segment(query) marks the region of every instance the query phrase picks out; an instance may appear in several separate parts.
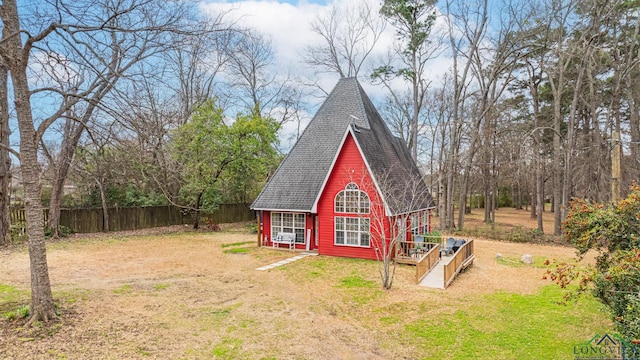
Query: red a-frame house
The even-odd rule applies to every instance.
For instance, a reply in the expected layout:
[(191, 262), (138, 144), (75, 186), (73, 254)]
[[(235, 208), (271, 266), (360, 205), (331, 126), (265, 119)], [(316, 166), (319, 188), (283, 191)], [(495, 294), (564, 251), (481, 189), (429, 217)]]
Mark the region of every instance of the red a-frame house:
[(393, 136), (359, 83), (355, 78), (346, 78), (339, 81), (290, 152), (270, 179), (251, 207), (259, 213), (262, 245), (271, 245), (288, 237), (296, 249), (316, 250), (322, 255), (375, 259), (382, 244), (393, 237), (409, 240), (412, 234), (430, 233), (430, 213), (434, 206), (432, 198), (403, 140)]

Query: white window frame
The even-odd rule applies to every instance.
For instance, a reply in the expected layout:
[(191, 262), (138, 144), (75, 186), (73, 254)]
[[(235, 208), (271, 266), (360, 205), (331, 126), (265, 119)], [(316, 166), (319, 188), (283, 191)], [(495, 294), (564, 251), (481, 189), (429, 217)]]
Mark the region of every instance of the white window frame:
[(305, 244), (306, 214), (302, 213), (280, 212), (271, 212), (271, 236), (274, 237), (280, 232), (295, 233), (296, 235), (295, 243), (300, 244)]
[(365, 217), (334, 216), (334, 245), (341, 246), (371, 248), (370, 222), (370, 219)]
[(357, 184), (350, 182), (345, 187), (345, 189), (337, 193), (334, 199), (334, 213), (341, 213), (364, 214), (369, 214), (371, 205), (369, 195), (365, 192), (360, 190)]
[(416, 213), (412, 213), (410, 217), (410, 230), (411, 234), (416, 235), (422, 234), (421, 233), (421, 225), (420, 227), (421, 214), (417, 212)]
[(423, 211), (422, 218), (422, 223), (421, 225), (422, 229), (422, 233), (425, 234), (429, 233), (429, 211), (427, 210), (428, 211)]

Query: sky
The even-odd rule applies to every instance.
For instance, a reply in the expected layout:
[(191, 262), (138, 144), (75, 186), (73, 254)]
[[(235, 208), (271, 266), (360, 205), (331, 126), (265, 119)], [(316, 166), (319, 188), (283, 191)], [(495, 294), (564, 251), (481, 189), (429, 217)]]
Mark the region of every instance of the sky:
[[(290, 68), (297, 72), (305, 72), (305, 66), (302, 62), (301, 55), (304, 51), (305, 46), (320, 42), (320, 37), (311, 31), (311, 24), (319, 14), (327, 12), (331, 6), (355, 5), (357, 1), (351, 0), (335, 0), (331, 1), (323, 0), (280, 1), (268, 0), (250, 0), (222, 1), (209, 0), (201, 3), (200, 7), (202, 11), (217, 14), (229, 11), (228, 18), (237, 19), (239, 25), (253, 29), (267, 36), (272, 41), (276, 51), (277, 63), (281, 66)], [(373, 9), (378, 9), (380, 0), (360, 0), (370, 3)], [(393, 32), (388, 32), (386, 42), (392, 41)], [(330, 76), (335, 83), (337, 78)], [(383, 45), (377, 47), (382, 51)]]
[[(312, 70), (301, 61), (305, 46), (321, 42), (321, 38), (311, 30), (311, 24), (318, 15), (329, 11), (331, 6), (353, 6), (358, 3), (354, 0), (233, 0), (206, 0), (200, 3), (201, 11), (216, 14), (228, 11), (231, 18), (237, 19), (240, 26), (251, 28), (265, 35), (271, 40), (276, 52), (276, 61), (279, 67), (287, 68), (295, 75), (304, 75), (312, 77), (320, 83), (325, 91), (330, 91), (338, 79), (337, 75), (331, 74), (314, 75)], [(369, 58), (371, 60), (385, 58), (395, 39), (395, 34), (392, 26), (387, 25), (386, 29)], [(383, 100), (387, 91), (381, 86), (374, 86), (368, 83), (366, 76), (374, 69), (370, 67), (362, 70), (359, 76), (362, 86), (374, 102)], [(292, 145), (292, 134), (296, 129), (295, 124), (286, 124), (280, 135), (283, 152)], [(448, 68), (447, 64), (441, 64), (436, 58), (430, 78), (436, 79)], [(376, 11), (380, 7), (382, 0), (357, 0), (368, 2), (372, 10)], [(310, 113), (306, 122), (314, 115)]]
[[(257, 30), (271, 39), (276, 51), (277, 61), (280, 66), (287, 67), (298, 73), (309, 71), (302, 62), (301, 55), (307, 45), (321, 42), (320, 36), (311, 31), (311, 24), (319, 14), (328, 12), (331, 6), (353, 6), (361, 2), (367, 2), (372, 10), (376, 11), (380, 6), (383, 0), (205, 0), (200, 3), (201, 11), (216, 14), (223, 12), (229, 12), (230, 17), (238, 20), (239, 25)], [(385, 31), (379, 40), (369, 59), (385, 58), (395, 39), (395, 34), (392, 26), (387, 25)], [(432, 60), (431, 72), (426, 76), (432, 80), (438, 79), (448, 67), (448, 61), (442, 58)], [(386, 93), (382, 87), (369, 86), (363, 77), (373, 69), (364, 69), (359, 77), (364, 88), (371, 97), (382, 98)], [(330, 90), (337, 80), (337, 76), (331, 75), (320, 81), (323, 85), (329, 86), (326, 90)], [(443, 20), (439, 18), (436, 23), (442, 24)]]
[[(331, 91), (339, 76), (332, 74), (314, 75), (313, 70), (302, 62), (302, 55), (306, 46), (321, 41), (320, 37), (311, 31), (311, 24), (318, 15), (329, 10), (330, 6), (338, 5), (355, 4), (354, 0), (344, 0), (324, 1), (314, 0), (290, 1), (257, 0), (222, 1), (207, 0), (200, 4), (201, 11), (216, 14), (229, 11), (228, 17), (238, 21), (238, 25), (256, 30), (271, 40), (275, 49), (276, 61), (280, 70), (286, 70), (295, 76), (305, 76), (319, 81), (325, 91)], [(280, 150), (286, 153), (294, 143), (298, 132), (298, 124), (293, 122), (285, 123), (279, 134), (280, 142)], [(361, 79), (361, 83), (369, 95), (373, 97), (383, 97), (383, 89), (374, 87), (370, 85)], [(316, 103), (303, 118), (300, 130), (303, 130), (311, 119), (318, 105), (316, 99)], [(373, 9), (378, 9), (379, 0), (366, 0), (371, 4)], [(392, 41), (393, 33), (389, 33), (387, 41)]]
[[(201, 0), (198, 6), (203, 13), (210, 13), (215, 16), (221, 13), (227, 13), (226, 19), (235, 21), (238, 26), (254, 29), (271, 40), (275, 52), (278, 71), (289, 72), (294, 76), (311, 78), (319, 83), (325, 91), (330, 91), (338, 80), (337, 74), (317, 74), (307, 65), (303, 63), (302, 58), (306, 46), (321, 43), (321, 38), (311, 30), (311, 23), (321, 14), (326, 13), (334, 6), (343, 7), (356, 5), (362, 2), (367, 2), (372, 10), (377, 12), (383, 0)], [(280, 134), (282, 152), (287, 152), (295, 140), (295, 134), (304, 129), (322, 100), (316, 97), (308, 102), (316, 105), (310, 107), (299, 129), (297, 124), (292, 122), (285, 124)], [(369, 59), (373, 60), (385, 57), (395, 39), (394, 29), (388, 25), (385, 32), (379, 40)], [(361, 70), (360, 81), (364, 89), (374, 102), (383, 100), (387, 92), (382, 86), (371, 85), (365, 77), (374, 69), (370, 66)], [(438, 60), (433, 60), (433, 72), (429, 75), (434, 79), (447, 68), (446, 64), (438, 64)], [(46, 103), (47, 99), (37, 99), (48, 106), (41, 106), (42, 109), (48, 109), (56, 105)], [(17, 129), (12, 136), (12, 141), (17, 135)], [(37, 66), (31, 70), (38, 72)], [(39, 116), (37, 108), (34, 115)]]

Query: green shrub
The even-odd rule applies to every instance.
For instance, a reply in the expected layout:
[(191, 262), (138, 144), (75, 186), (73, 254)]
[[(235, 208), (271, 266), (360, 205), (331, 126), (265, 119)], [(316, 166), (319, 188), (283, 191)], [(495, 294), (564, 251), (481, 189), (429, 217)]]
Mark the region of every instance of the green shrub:
[(582, 200), (576, 200), (571, 203), (563, 228), (565, 239), (573, 243), (583, 255), (592, 248), (601, 252), (596, 261), (596, 268), (582, 274), (576, 268), (563, 263), (557, 264), (553, 271), (548, 271), (548, 276), (563, 287), (573, 282), (579, 285), (578, 295), (591, 289), (594, 295), (607, 307), (618, 331), (628, 340), (640, 342), (640, 260), (640, 201), (640, 186), (634, 184), (628, 197), (612, 204), (596, 204)]
[(596, 274), (593, 281), (595, 285), (593, 291), (595, 296), (608, 307), (617, 330), (627, 339), (640, 339), (640, 249), (634, 249), (629, 251), (619, 250), (612, 254), (610, 265), (605, 271), (601, 271)]
[(526, 243), (538, 242), (544, 240), (544, 234), (537, 229), (527, 229), (520, 225), (518, 225), (509, 231), (506, 235), (506, 240), (513, 242)]
[(25, 242), (28, 238), (26, 234), (26, 223), (23, 221), (19, 222), (15, 223), (17, 224), (11, 224), (9, 229), (11, 242), (15, 244)]
[[(71, 234), (75, 233), (72, 229), (63, 225), (59, 225), (58, 228), (58, 233), (60, 237), (66, 237), (70, 235)], [(51, 228), (47, 227), (45, 229), (45, 236), (48, 238), (52, 236), (53, 235), (53, 231)]]

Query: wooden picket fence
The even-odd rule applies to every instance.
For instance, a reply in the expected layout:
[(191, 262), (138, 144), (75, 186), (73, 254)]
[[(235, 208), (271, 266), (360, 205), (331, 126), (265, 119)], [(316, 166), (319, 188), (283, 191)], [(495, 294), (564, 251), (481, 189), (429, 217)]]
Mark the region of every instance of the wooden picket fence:
[[(192, 213), (173, 206), (153, 206), (151, 207), (121, 207), (108, 209), (110, 231), (134, 230), (155, 227), (183, 224), (189, 224), (193, 222)], [(60, 224), (69, 228), (78, 233), (103, 232), (103, 210), (99, 208), (90, 208), (86, 209), (61, 209)], [(249, 208), (249, 204), (222, 204), (213, 214), (206, 216), (212, 222), (218, 224), (254, 220), (254, 213)], [(11, 224), (17, 224), (25, 221), (25, 212), (23, 208), (11, 208), (10, 212)], [(43, 213), (45, 224), (48, 220), (49, 210), (44, 208)], [(206, 225), (205, 215), (201, 220), (202, 226)]]

